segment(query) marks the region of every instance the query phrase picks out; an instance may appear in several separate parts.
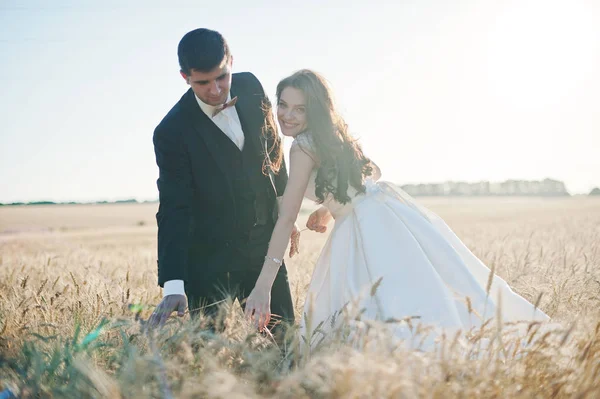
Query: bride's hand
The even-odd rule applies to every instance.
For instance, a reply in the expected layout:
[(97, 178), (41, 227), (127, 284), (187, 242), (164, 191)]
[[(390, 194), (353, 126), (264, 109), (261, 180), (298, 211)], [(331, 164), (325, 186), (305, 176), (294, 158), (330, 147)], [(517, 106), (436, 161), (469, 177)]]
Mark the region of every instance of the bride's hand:
[(252, 291), (246, 301), (245, 316), (251, 320), (256, 328), (260, 331), (262, 331), (267, 328), (271, 315), (270, 311), (271, 291), (257, 284)]
[(331, 213), (329, 211), (326, 207), (322, 206), (312, 213), (307, 220), (306, 227), (311, 230), (321, 233), (325, 233), (327, 229), (327, 224), (331, 221), (332, 217)]

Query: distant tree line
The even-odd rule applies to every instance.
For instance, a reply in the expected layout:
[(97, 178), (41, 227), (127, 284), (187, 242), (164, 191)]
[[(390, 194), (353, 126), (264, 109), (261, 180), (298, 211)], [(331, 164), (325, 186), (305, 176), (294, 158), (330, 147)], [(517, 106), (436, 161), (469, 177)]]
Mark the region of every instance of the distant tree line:
[[(442, 183), (424, 184), (409, 184), (401, 187), (412, 196), (552, 196), (556, 197), (561, 196), (571, 196), (567, 190), (565, 184), (561, 181), (550, 179), (545, 179), (540, 181), (514, 180), (510, 180), (495, 183), (486, 181), (472, 183), (451, 181)], [(588, 195), (592, 196), (596, 195), (600, 195), (600, 188), (594, 188)]]
[[(492, 183), (488, 181), (476, 182), (477, 183), (455, 182), (451, 181), (442, 183), (418, 184), (411, 184), (401, 186), (406, 192), (413, 196), (570, 196), (563, 182), (551, 179), (545, 179), (541, 181), (509, 180), (497, 183)], [(158, 202), (158, 200), (139, 201), (135, 199), (124, 199), (126, 200), (108, 201), (82, 202), (60, 202), (46, 201), (26, 202), (0, 203), (0, 206), (21, 206), (46, 205), (102, 204), (152, 203)], [(600, 188), (595, 188), (587, 195), (594, 196), (600, 196)]]
[(100, 204), (98, 205), (107, 204), (124, 204), (147, 203), (151, 203), (158, 202), (157, 200), (149, 201), (139, 201), (135, 199), (124, 199), (126, 200), (106, 201), (80, 202), (62, 202), (46, 201), (24, 202), (0, 203), (0, 206), (23, 206), (46, 205), (81, 205)]
[(563, 182), (551, 179), (545, 179), (541, 181), (509, 180), (502, 182), (493, 183), (488, 181), (484, 181), (472, 183), (462, 182), (449, 182), (429, 184), (403, 185), (402, 188), (411, 195), (416, 196), (570, 196)]

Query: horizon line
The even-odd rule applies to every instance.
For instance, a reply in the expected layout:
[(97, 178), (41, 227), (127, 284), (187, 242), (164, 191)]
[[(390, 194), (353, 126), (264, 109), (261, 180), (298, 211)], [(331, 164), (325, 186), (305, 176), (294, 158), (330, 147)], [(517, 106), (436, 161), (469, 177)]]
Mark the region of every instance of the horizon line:
[[(141, 197), (133, 195), (131, 196), (123, 196), (95, 199), (50, 199), (50, 198), (30, 200), (9, 200), (11, 201), (0, 200), (0, 205), (21, 204), (42, 203), (67, 204), (71, 203), (82, 204), (111, 203), (135, 200), (140, 203), (147, 202), (159, 202), (158, 195), (154, 197)], [(566, 193), (571, 196), (584, 195), (588, 195), (594, 190), (600, 188), (600, 185), (593, 185), (588, 191), (583, 191), (573, 192), (567, 189), (567, 184), (561, 180), (547, 177), (539, 180), (510, 179), (493, 181), (495, 180), (451, 180), (432, 182), (417, 182), (397, 183), (391, 182), (401, 187), (407, 186), (430, 185), (442, 185), (450, 183), (461, 184), (478, 184), (482, 183), (499, 184), (509, 182), (543, 182), (548, 180), (560, 183), (564, 185)], [(489, 196), (500, 196), (491, 194)], [(533, 196), (531, 194), (527, 196)]]

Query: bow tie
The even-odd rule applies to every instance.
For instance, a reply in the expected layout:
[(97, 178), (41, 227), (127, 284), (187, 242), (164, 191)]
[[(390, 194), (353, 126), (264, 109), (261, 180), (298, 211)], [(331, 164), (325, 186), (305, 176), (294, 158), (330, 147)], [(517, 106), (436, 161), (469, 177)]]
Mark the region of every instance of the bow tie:
[(212, 115), (213, 118), (222, 111), (226, 109), (227, 108), (234, 106), (237, 101), (237, 96), (233, 98), (230, 101), (216, 107), (215, 108)]

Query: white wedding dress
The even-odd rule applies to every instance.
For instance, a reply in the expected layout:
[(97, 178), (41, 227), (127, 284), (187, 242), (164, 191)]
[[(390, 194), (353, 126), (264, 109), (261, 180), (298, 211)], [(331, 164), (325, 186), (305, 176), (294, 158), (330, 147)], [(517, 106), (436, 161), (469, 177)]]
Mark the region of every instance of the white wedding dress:
[[(487, 288), (490, 271), (461, 241), (440, 217), (418, 204), (404, 191), (390, 183), (366, 180), (366, 194), (358, 194), (351, 188), (349, 194), (352, 199), (351, 203), (341, 204), (329, 196), (323, 203), (335, 218), (335, 224), (315, 267), (307, 294), (300, 334), (313, 343), (319, 339), (314, 334), (316, 329), (325, 334), (335, 326), (335, 321), (343, 318), (339, 313), (345, 305), (357, 306), (363, 310), (362, 319), (388, 320), (418, 317), (412, 324), (422, 323), (438, 329), (465, 330), (482, 325), (482, 321), (495, 318), (497, 309), (501, 305), (502, 321), (547, 321), (549, 317), (512, 290), (504, 280), (494, 274), (488, 296)], [(389, 323), (395, 336), (401, 339), (410, 339), (413, 333), (407, 323)], [(310, 137), (306, 134), (300, 134), (292, 145), (313, 153)], [(315, 200), (315, 170), (305, 194), (308, 199)], [(381, 279), (373, 294), (371, 288)]]

